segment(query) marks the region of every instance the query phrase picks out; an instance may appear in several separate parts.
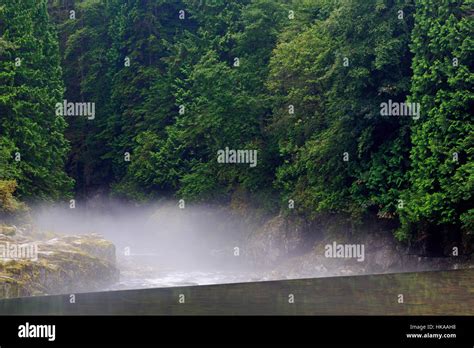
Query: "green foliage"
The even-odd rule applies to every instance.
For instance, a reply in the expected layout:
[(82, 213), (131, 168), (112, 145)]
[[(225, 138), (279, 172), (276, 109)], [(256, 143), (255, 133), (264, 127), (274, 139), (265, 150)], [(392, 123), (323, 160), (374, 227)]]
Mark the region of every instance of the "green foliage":
[(0, 8), (0, 47), (0, 133), (1, 154), (0, 167), (1, 178), (17, 180), (19, 195), (32, 199), (57, 199), (68, 194), (73, 183), (64, 171), (64, 161), (69, 148), (63, 134), (66, 125), (63, 118), (55, 115), (55, 103), (62, 100), (63, 86), (61, 79), (58, 45), (53, 28), (49, 20), (45, 1), (26, 0), (6, 2)]
[[(290, 199), (294, 200), (296, 213), (309, 220), (334, 215), (357, 223), (374, 216), (401, 224), (395, 235), (406, 242), (427, 234), (455, 239), (461, 234), (464, 239), (473, 232), (473, 187), (472, 62), (472, 0), (378, 0), (356, 1), (311, 0), (290, 1), (260, 0), (227, 1), (167, 0), (87, 0), (49, 1), (50, 19), (44, 1), (26, 0), (0, 4), (0, 179), (18, 181), (20, 195), (45, 199), (58, 198), (69, 191), (72, 181), (63, 173), (64, 160), (68, 153), (67, 172), (76, 179), (76, 194), (86, 196), (102, 191), (142, 202), (171, 196), (196, 201), (233, 203), (249, 200), (251, 206), (277, 212), (279, 200), (284, 212)], [(54, 104), (63, 98), (63, 78), (66, 100), (96, 103), (96, 119), (74, 118), (63, 119), (54, 115)], [(257, 150), (257, 167), (242, 164), (224, 165), (217, 161), (217, 151), (226, 149)], [(389, 101), (421, 103), (421, 118), (381, 116), (381, 104)], [(59, 46), (52, 27), (53, 21), (59, 29)], [(22, 57), (22, 66), (15, 66), (15, 57)], [(75, 10), (76, 19), (69, 19), (69, 10)], [(62, 73), (59, 65), (58, 46), (61, 50)], [(21, 161), (14, 161), (16, 152), (21, 154)]]
[[(254, 169), (247, 166), (224, 166), (217, 163), (217, 151), (226, 147), (233, 149), (255, 149), (262, 155), (267, 141), (261, 131), (265, 117), (270, 111), (270, 103), (264, 82), (268, 73), (268, 62), (278, 34), (278, 29), (285, 15), (282, 5), (268, 0), (262, 0), (247, 4), (241, 3), (223, 3), (213, 5), (189, 3), (188, 17), (196, 20), (197, 29), (190, 24), (170, 47), (170, 52), (166, 59), (165, 70), (174, 75), (166, 75), (156, 82), (160, 86), (158, 94), (172, 95), (173, 100), (168, 103), (160, 99), (157, 103), (161, 109), (165, 106), (167, 116), (160, 117), (162, 126), (150, 133), (149, 124), (152, 128), (157, 122), (146, 122), (147, 128), (137, 133), (133, 153), (138, 156), (128, 167), (122, 183), (114, 188), (124, 194), (129, 188), (134, 191), (129, 193), (135, 196), (136, 189), (146, 192), (165, 193), (176, 192), (179, 197), (197, 200), (222, 199), (241, 186), (250, 191), (255, 191), (269, 185), (272, 179), (272, 169), (268, 161), (271, 156), (261, 155), (259, 167)], [(238, 57), (240, 66), (233, 66)], [(132, 111), (138, 110), (135, 104)], [(123, 87), (120, 94), (123, 98)]]
[[(355, 221), (372, 210), (382, 216), (392, 216), (399, 190), (403, 188), (408, 154), (407, 120), (380, 117), (380, 104), (390, 99), (403, 101), (408, 92), (411, 73), (409, 69), (410, 55), (408, 48), (412, 7), (409, 2), (401, 1), (388, 5), (384, 2), (369, 1), (364, 3), (354, 2), (344, 2), (326, 18), (320, 18), (289, 39), (279, 43), (272, 58), (269, 85), (277, 100), (273, 125), (273, 131), (278, 140), (284, 163), (277, 170), (276, 184), (284, 190), (285, 198), (297, 201), (300, 212), (314, 219), (319, 213), (336, 212), (346, 213)], [(397, 16), (399, 10), (404, 10), (405, 20), (401, 22)], [(289, 112), (290, 104), (295, 107), (294, 115)]]
[(7, 214), (9, 215), (22, 212), (26, 210), (26, 206), (22, 203), (17, 200), (13, 195), (13, 194), (17, 187), (17, 182), (13, 180), (0, 180), (0, 216)]
[(402, 224), (399, 236), (407, 238), (415, 234), (433, 233), (437, 234), (445, 232), (452, 236), (460, 229), (464, 229), (465, 233), (473, 233), (472, 210), (472, 194), (474, 190), (474, 164), (473, 160), (474, 138), (474, 127), (472, 121), (473, 99), (473, 40), (472, 36), (474, 25), (471, 17), (472, 9), (472, 1), (446, 1), (440, 2), (424, 0), (417, 3), (415, 26), (412, 33), (413, 67), (414, 74), (412, 82), (411, 99), (421, 104), (422, 116), (412, 127), (412, 138), (413, 146), (410, 153), (411, 167), (409, 174), (410, 186), (402, 195), (406, 203), (403, 209), (399, 209)]

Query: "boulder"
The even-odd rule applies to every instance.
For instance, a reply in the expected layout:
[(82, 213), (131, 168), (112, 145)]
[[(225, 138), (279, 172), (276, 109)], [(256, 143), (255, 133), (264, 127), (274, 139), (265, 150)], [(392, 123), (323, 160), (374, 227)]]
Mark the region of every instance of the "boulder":
[(275, 265), (280, 261), (289, 256), (297, 254), (304, 244), (303, 228), (297, 223), (290, 223), (281, 214), (269, 220), (254, 233), (250, 235), (247, 241), (245, 249), (251, 259), (260, 264), (267, 266)]
[(0, 245), (6, 246), (35, 245), (36, 249), (35, 255), (30, 254), (26, 257), (12, 257), (0, 252), (0, 298), (81, 292), (99, 290), (117, 281), (119, 277), (119, 272), (115, 264), (115, 248), (113, 244), (96, 235), (65, 236), (43, 241), (33, 241), (25, 238), (17, 239), (10, 236), (0, 235)]

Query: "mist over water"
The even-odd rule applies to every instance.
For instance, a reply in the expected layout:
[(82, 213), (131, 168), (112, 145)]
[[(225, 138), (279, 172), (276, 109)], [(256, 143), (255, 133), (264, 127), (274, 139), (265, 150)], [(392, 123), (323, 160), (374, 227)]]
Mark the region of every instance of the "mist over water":
[(240, 222), (228, 212), (214, 207), (198, 206), (190, 206), (180, 209), (176, 203), (164, 202), (143, 206), (136, 206), (126, 203), (108, 200), (103, 202), (92, 201), (76, 203), (76, 208), (72, 209), (67, 205), (63, 206), (35, 207), (32, 214), (35, 225), (42, 230), (62, 234), (99, 234), (116, 245), (117, 265), (121, 272), (121, 281), (111, 289), (213, 284), (265, 280), (264, 270), (255, 268), (244, 255), (242, 247), (246, 237), (250, 231), (248, 226)]

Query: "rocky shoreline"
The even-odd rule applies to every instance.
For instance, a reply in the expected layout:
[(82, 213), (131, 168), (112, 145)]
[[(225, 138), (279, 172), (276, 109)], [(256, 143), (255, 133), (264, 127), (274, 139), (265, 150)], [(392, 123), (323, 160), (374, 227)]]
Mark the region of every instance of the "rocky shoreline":
[(115, 245), (98, 235), (49, 236), (44, 234), (36, 234), (28, 227), (24, 228), (2, 225), (0, 229), (0, 298), (10, 298), (27, 296), (48, 295), (81, 292), (99, 290), (119, 280), (119, 272), (115, 260)]
[[(378, 222), (367, 224), (356, 230), (336, 219), (309, 223), (302, 220), (295, 220), (281, 214), (258, 220), (249, 214), (244, 216), (235, 211), (216, 211), (198, 210), (191, 214), (179, 217), (179, 224), (173, 217), (173, 209), (165, 207), (157, 211), (150, 223), (163, 229), (161, 248), (155, 250), (160, 257), (139, 259), (137, 255), (132, 259), (123, 255), (116, 261), (115, 245), (99, 235), (93, 234), (68, 236), (42, 232), (28, 225), (18, 228), (12, 225), (0, 225), (0, 298), (76, 293), (119, 288), (121, 280), (126, 287), (158, 287), (168, 284), (173, 277), (177, 283), (194, 279), (197, 284), (203, 281), (212, 283), (273, 280), (426, 271), (474, 268), (473, 257), (469, 253), (435, 256), (427, 254), (421, 246), (400, 244), (393, 236), (393, 231)], [(165, 238), (170, 234), (176, 236), (181, 232), (184, 239), (197, 240), (198, 231), (215, 232), (206, 236), (206, 242), (194, 251), (209, 252), (208, 269), (202, 274), (181, 274), (178, 266), (173, 263), (161, 264), (168, 258), (160, 254), (177, 240)], [(37, 260), (2, 257), (2, 245), (28, 245), (35, 244), (37, 251)], [(328, 249), (340, 248), (345, 252), (351, 250), (358, 255), (338, 255), (337, 249), (328, 254)], [(227, 235), (233, 231), (235, 237), (218, 241), (216, 236)], [(211, 270), (213, 265), (218, 265), (213, 274)], [(217, 249), (210, 251), (211, 244)], [(121, 279), (119, 268), (123, 271)]]
[[(453, 249), (452, 255), (435, 256), (424, 253), (422, 249), (402, 244), (395, 240), (392, 231), (386, 229), (381, 225), (376, 226), (372, 225), (366, 227), (366, 231), (359, 231), (355, 232), (346, 226), (340, 226), (334, 223), (314, 225), (296, 221), (290, 221), (281, 214), (270, 219), (247, 237), (245, 249), (248, 259), (255, 264), (263, 265), (271, 269), (270, 274), (272, 279), (287, 279), (387, 273), (444, 270), (474, 268), (474, 261), (472, 255), (466, 254), (456, 254)], [(362, 246), (363, 258), (354, 257), (328, 257), (327, 251), (332, 245), (353, 246)]]

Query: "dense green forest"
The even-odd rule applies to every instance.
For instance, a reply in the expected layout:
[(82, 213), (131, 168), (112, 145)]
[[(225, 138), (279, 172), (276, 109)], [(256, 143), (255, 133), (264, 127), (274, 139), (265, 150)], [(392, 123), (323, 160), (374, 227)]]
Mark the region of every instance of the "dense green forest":
[[(265, 212), (295, 214), (307, 220), (342, 219), (359, 225), (372, 218), (393, 222), (395, 236), (403, 242), (433, 236), (441, 241), (447, 239), (472, 243), (474, 228), (474, 137), (472, 117), (473, 103), (473, 0), (154, 0), (0, 0), (0, 180), (17, 183), (17, 196), (23, 200), (55, 201), (65, 198), (102, 194), (142, 202), (169, 198), (226, 205), (240, 199)], [(218, 153), (227, 149), (256, 151), (255, 164), (219, 162)], [(90, 113), (73, 116), (57, 108), (70, 102), (82, 104)]]

